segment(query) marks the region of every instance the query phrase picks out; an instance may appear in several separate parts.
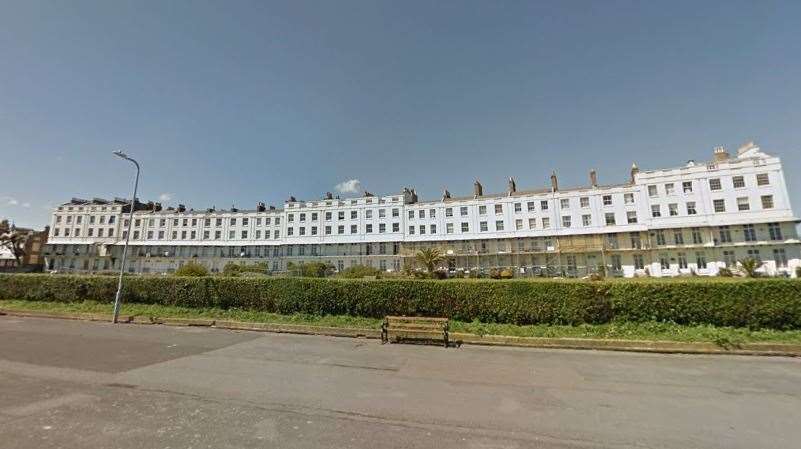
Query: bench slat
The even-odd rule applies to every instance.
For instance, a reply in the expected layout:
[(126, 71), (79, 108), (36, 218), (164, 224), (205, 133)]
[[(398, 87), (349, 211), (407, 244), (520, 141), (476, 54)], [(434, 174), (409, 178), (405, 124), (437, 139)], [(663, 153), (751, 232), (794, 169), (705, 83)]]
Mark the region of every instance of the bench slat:
[(428, 325), (424, 325), (406, 324), (408, 325), (396, 326), (391, 326), (390, 329), (402, 330), (403, 329), (410, 329), (427, 330), (441, 332), (445, 330), (444, 326), (440, 325), (436, 325), (432, 326)]
[(392, 329), (387, 332), (391, 335), (396, 334), (421, 334), (438, 335), (443, 338), (444, 334), (440, 329), (439, 331), (435, 330), (426, 330), (404, 329)]
[(446, 318), (428, 317), (413, 317), (391, 316), (387, 316), (385, 319), (389, 321), (414, 321), (437, 322), (446, 322), (450, 319)]

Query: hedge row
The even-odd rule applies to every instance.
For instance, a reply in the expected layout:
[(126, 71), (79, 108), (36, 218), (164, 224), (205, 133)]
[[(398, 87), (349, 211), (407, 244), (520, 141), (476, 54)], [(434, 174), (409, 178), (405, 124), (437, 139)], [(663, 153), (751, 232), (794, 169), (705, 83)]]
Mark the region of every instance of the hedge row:
[[(605, 323), (614, 320), (643, 321), (670, 321), (682, 324), (706, 324), (756, 328), (801, 329), (801, 281), (765, 279), (704, 282), (674, 280), (669, 282), (654, 280), (587, 282), (583, 281), (531, 280), (492, 281), (476, 280), (341, 280), (305, 278), (125, 277), (124, 302), (194, 307), (237, 308), (280, 313), (341, 314), (378, 318), (388, 315), (444, 316), (459, 320), (522, 324), (548, 323), (555, 324)], [(0, 275), (0, 298), (68, 302), (88, 300), (109, 302), (114, 299), (117, 278), (104, 276), (26, 275)]]

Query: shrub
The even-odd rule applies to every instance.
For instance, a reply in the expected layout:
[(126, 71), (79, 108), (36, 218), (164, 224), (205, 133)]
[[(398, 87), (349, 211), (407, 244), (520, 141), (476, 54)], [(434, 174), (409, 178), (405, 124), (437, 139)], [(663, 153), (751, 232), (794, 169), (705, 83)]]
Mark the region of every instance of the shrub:
[(653, 280), (632, 282), (620, 281), (606, 283), (615, 319), (630, 321), (668, 321), (680, 324), (708, 324), (722, 326), (787, 329), (801, 329), (801, 283), (792, 280), (770, 279), (750, 279), (746, 280), (715, 278), (690, 278), (686, 280)]
[(380, 278), (383, 271), (368, 266), (360, 265), (356, 265), (345, 269), (339, 272), (336, 276), (340, 278), (353, 279), (357, 279), (367, 277), (373, 277)]
[(601, 281), (604, 279), (604, 278), (605, 277), (598, 273), (591, 273), (588, 277), (587, 279), (594, 282)]
[(436, 279), (443, 280), (448, 278), (448, 271), (441, 269), (437, 270), (435, 270), (432, 274), (432, 278)]
[(311, 262), (296, 264), (290, 261), (287, 265), (287, 271), (290, 276), (301, 277), (315, 277), (320, 278), (325, 277), (334, 271), (334, 266), (328, 263), (322, 262)]
[(718, 273), (719, 276), (724, 277), (731, 277), (735, 276), (731, 269), (724, 267), (723, 268), (719, 268)]
[(209, 274), (208, 269), (204, 266), (194, 262), (190, 262), (183, 265), (176, 270), (175, 273), (176, 276), (187, 276), (191, 277), (208, 276)]
[[(452, 280), (448, 281), (401, 279), (322, 279), (295, 277), (278, 278), (149, 276), (125, 277), (123, 292), (124, 302), (194, 307), (239, 308), (249, 310), (280, 313), (341, 314), (378, 318), (388, 315), (446, 316), (458, 320), (521, 324), (563, 324), (604, 323), (612, 321), (652, 321), (760, 328), (801, 329), (801, 281), (784, 279), (758, 279), (690, 278), (683, 280), (648, 279), (587, 282), (566, 280)], [(115, 277), (30, 274), (0, 275), (0, 298), (68, 302), (88, 300), (112, 302), (116, 288)]]
[(605, 278), (607, 274), (607, 269), (606, 265), (602, 264), (598, 264), (596, 268), (596, 270), (594, 274), (596, 280)]
[(242, 264), (238, 264), (234, 262), (227, 262), (223, 269), (222, 274), (226, 276), (238, 276), (244, 274), (267, 274), (269, 270), (266, 263), (259, 263), (248, 265)]

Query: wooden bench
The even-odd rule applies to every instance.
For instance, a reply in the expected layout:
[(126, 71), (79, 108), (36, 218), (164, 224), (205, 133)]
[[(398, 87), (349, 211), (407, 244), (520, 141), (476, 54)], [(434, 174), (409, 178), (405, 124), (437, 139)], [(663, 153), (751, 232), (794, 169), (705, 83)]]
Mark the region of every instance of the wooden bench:
[(391, 341), (397, 343), (404, 341), (431, 342), (442, 341), (445, 347), (448, 347), (449, 341), (449, 326), (447, 318), (414, 317), (386, 316), (382, 328), (382, 343), (386, 343)]

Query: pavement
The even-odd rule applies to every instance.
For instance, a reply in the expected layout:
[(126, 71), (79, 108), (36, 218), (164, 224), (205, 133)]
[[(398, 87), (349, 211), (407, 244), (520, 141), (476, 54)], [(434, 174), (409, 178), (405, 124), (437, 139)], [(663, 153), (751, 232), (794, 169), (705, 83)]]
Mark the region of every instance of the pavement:
[(411, 345), (382, 345), (375, 340), (265, 333), (193, 327), (113, 325), (109, 323), (0, 316), (0, 448), (484, 448), (797, 448), (801, 437), (801, 359), (770, 357), (674, 355), (466, 346), (457, 348)]

